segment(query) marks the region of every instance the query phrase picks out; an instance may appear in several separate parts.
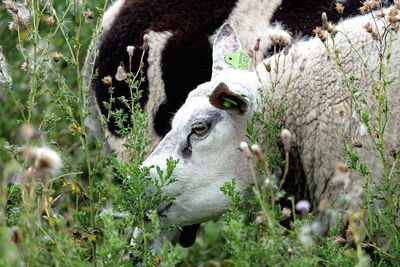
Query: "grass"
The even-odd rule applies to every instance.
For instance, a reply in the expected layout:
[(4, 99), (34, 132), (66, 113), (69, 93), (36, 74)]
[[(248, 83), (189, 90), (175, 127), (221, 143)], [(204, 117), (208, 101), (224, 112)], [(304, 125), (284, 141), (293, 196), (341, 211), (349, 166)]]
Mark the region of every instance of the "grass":
[[(373, 141), (384, 167), (384, 180), (380, 183), (370, 183), (368, 168), (359, 158), (355, 149), (349, 144), (344, 144), (348, 157), (347, 165), (366, 179), (364, 203), (361, 210), (350, 211), (350, 231), (354, 239), (354, 246), (349, 246), (341, 237), (341, 223), (331, 229), (328, 236), (317, 235), (323, 224), (321, 218), (306, 211), (294, 213), (297, 200), (285, 190), (273, 174), (282, 169), (287, 169), (289, 163), (287, 140), (281, 136), (282, 127), (278, 123), (286, 111), (284, 98), (277, 100), (272, 96), (263, 95), (260, 101), (264, 108), (249, 122), (247, 131), (250, 142), (260, 145), (265, 160), (254, 154), (248, 162), (258, 161), (256, 168), (251, 169), (255, 179), (263, 182), (250, 187), (251, 195), (245, 198), (235, 191), (235, 179), (223, 186), (222, 191), (232, 199), (232, 208), (220, 219), (202, 224), (195, 245), (188, 249), (174, 246), (165, 240), (159, 254), (154, 254), (148, 247), (165, 229), (159, 223), (154, 208), (166, 198), (162, 194), (162, 187), (173, 182), (172, 173), (177, 161), (169, 159), (167, 173), (160, 173), (159, 182), (151, 193), (146, 193), (152, 181), (144, 179), (150, 170), (141, 168), (141, 164), (147, 155), (146, 116), (138, 103), (143, 73), (139, 67), (137, 73), (126, 72), (126, 81), (131, 87), (131, 100), (120, 99), (132, 113), (128, 115), (110, 109), (113, 99), (107, 104), (109, 115), (101, 118), (102, 131), (112, 115), (117, 117), (120, 124), (129, 119), (133, 127), (121, 129), (121, 134), (127, 138), (126, 147), (132, 159), (130, 163), (120, 161), (116, 154), (104, 154), (105, 138), (93, 140), (84, 121), (91, 118), (90, 94), (82, 73), (86, 54), (96, 48), (90, 42), (98, 38), (100, 31), (100, 18), (109, 3), (105, 1), (46, 1), (32, 0), (23, 4), (10, 2), (0, 6), (0, 46), (0, 116), (0, 266), (130, 266), (140, 260), (144, 266), (321, 266), (392, 266), (398, 263), (400, 247), (399, 220), (400, 214), (398, 174), (398, 149), (388, 152), (385, 143), (385, 126), (388, 116), (386, 93), (392, 82), (386, 75), (392, 59), (391, 46), (398, 36), (389, 23), (382, 32), (376, 32), (378, 40), (379, 68), (373, 71), (364, 66), (375, 79), (375, 103), (365, 102), (357, 82), (358, 74), (345, 72), (334, 42), (326, 48), (343, 79), (343, 87), (351, 92), (359, 114), (366, 126), (369, 134), (380, 133)], [(58, 171), (51, 154), (30, 157), (37, 147), (49, 147), (61, 157), (64, 166)], [(140, 226), (143, 233), (130, 245), (135, 226)], [(372, 204), (382, 198), (386, 199), (384, 208), (374, 209)], [(290, 222), (289, 227), (283, 227), (281, 222)], [(43, 169), (42, 175), (31, 170)], [(282, 207), (282, 202), (289, 203), (286, 209)], [(279, 85), (279, 79), (273, 83), (273, 87)], [(115, 177), (121, 180), (121, 185), (115, 182)], [(331, 31), (326, 38), (334, 38)], [(371, 109), (374, 104), (378, 107), (376, 111)], [(283, 141), (286, 146), (276, 145)], [(361, 63), (365, 56), (360, 54)]]

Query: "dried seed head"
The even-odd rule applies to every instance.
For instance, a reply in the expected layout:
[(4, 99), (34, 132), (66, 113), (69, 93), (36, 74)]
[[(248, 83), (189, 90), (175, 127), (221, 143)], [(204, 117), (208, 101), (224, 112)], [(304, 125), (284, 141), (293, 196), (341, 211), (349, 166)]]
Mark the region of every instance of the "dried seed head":
[(101, 81), (104, 82), (102, 83), (108, 86), (112, 86), (112, 78), (109, 74), (108, 76), (103, 77)]
[(118, 65), (117, 71), (115, 75), (115, 79), (118, 81), (122, 81), (126, 79), (127, 77), (127, 76), (126, 72), (124, 68), (121, 63), (121, 65), (119, 67)]
[(271, 71), (271, 65), (269, 59), (267, 62), (263, 61), (263, 64), (267, 72), (270, 73)]
[(328, 20), (327, 15), (324, 11), (321, 15), (322, 23), (322, 28), (323, 30), (327, 30), (327, 28)]
[(323, 42), (327, 41), (326, 40), (326, 33), (323, 29), (322, 27), (316, 27), (313, 31), (316, 36)]
[(29, 63), (25, 62), (24, 61), (21, 65), (21, 67), (20, 67), (22, 71), (26, 71), (26, 72), (30, 71), (30, 67)]
[(62, 55), (58, 52), (53, 52), (51, 55), (51, 57), (54, 62), (58, 62), (61, 56)]
[(281, 137), (284, 150), (285, 151), (290, 151), (291, 147), (291, 134), (289, 130), (285, 129), (284, 128), (281, 132)]
[(58, 153), (51, 149), (46, 147), (39, 148), (30, 148), (26, 150), (25, 154), (30, 166), (28, 170), (27, 175), (32, 177), (39, 178), (46, 178), (53, 177), (60, 170), (62, 166), (62, 162), (61, 158)]
[(86, 19), (93, 19), (94, 17), (93, 11), (89, 9), (87, 9), (84, 14)]
[(258, 38), (257, 39), (253, 49), (254, 51), (258, 51), (260, 47), (260, 37)]
[(265, 224), (266, 218), (266, 216), (264, 212), (262, 211), (258, 211), (260, 212), (257, 212), (256, 216), (256, 220), (255, 220), (257, 224), (261, 224), (259, 225)]
[(35, 129), (32, 125), (28, 124), (23, 124), (20, 129), (20, 135), (22, 140), (24, 141), (28, 141), (34, 139), (36, 139), (40, 137), (40, 133), (39, 130)]
[(379, 35), (378, 34), (373, 27), (369, 21), (368, 23), (363, 26), (366, 31), (371, 35), (374, 40), (378, 40), (379, 39)]
[(133, 46), (127, 46), (127, 50), (129, 57), (132, 57), (134, 53), (135, 47)]
[(247, 143), (245, 142), (241, 142), (240, 144), (240, 148), (243, 153), (244, 154), (246, 158), (250, 158), (252, 157), (252, 153)]
[(285, 207), (282, 209), (282, 215), (287, 219), (291, 217), (291, 210), (289, 208)]
[(149, 36), (148, 34), (144, 34), (143, 39), (142, 50), (147, 50), (149, 47)]
[(253, 144), (251, 147), (251, 149), (256, 156), (258, 161), (261, 162), (265, 162), (265, 157), (259, 146), (257, 144)]
[(396, 8), (399, 9), (400, 9), (400, 0), (396, 0), (392, 1), (394, 2)]
[(335, 4), (335, 9), (337, 13), (341, 16), (342, 16), (344, 12), (344, 8), (345, 8), (343, 4), (338, 2)]
[(365, 2), (364, 0), (362, 7), (359, 8), (360, 12), (363, 14), (365, 14), (377, 9), (381, 7), (381, 3), (380, 0), (366, 0)]
[(340, 171), (342, 173), (346, 173), (348, 172), (348, 168), (346, 164), (342, 162), (337, 163), (337, 167), (336, 165), (338, 171)]
[(357, 140), (353, 140), (351, 144), (351, 147), (355, 148), (359, 148), (363, 147), (362, 143), (361, 142)]
[(18, 28), (18, 24), (13, 20), (9, 22), (8, 27), (10, 31), (16, 31)]
[(285, 34), (282, 34), (282, 32), (278, 32), (273, 34), (270, 36), (270, 39), (272, 43), (272, 45), (281, 47), (288, 46), (291, 44), (291, 40), (289, 35)]
[(388, 21), (392, 24), (395, 24), (400, 21), (400, 19), (398, 15), (399, 12), (398, 9), (392, 8), (394, 9), (391, 9), (388, 13), (387, 17)]
[(346, 112), (347, 113), (345, 108), (343, 107), (341, 107), (338, 111), (338, 115), (343, 118), (344, 117), (346, 116)]
[(6, 3), (6, 7), (9, 12), (13, 14), (17, 14), (18, 13), (18, 9), (14, 2), (10, 1), (7, 1)]
[(52, 26), (55, 22), (54, 18), (51, 16), (49, 17), (48, 17), (46, 21), (47, 21), (47, 25), (50, 26)]

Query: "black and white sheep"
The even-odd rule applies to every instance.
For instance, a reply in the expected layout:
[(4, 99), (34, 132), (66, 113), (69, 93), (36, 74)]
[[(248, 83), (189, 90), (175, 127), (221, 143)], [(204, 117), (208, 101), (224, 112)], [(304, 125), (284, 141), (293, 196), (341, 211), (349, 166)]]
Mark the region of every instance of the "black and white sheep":
[[(109, 100), (111, 94), (101, 79), (109, 75), (113, 77), (114, 97), (124, 96), (128, 98), (130, 94), (125, 81), (117, 81), (114, 76), (118, 67), (122, 61), (124, 66), (128, 66), (127, 46), (135, 45), (136, 51), (133, 57), (133, 66), (139, 66), (143, 34), (149, 34), (149, 50), (144, 59), (146, 79), (141, 86), (143, 93), (140, 104), (149, 114), (149, 136), (155, 146), (169, 130), (172, 116), (185, 100), (189, 92), (211, 77), (212, 56), (211, 46), (217, 29), (228, 19), (236, 30), (244, 48), (252, 48), (257, 38), (263, 37), (261, 50), (266, 51), (272, 47), (268, 37), (268, 31), (280, 30), (279, 23), (294, 34), (311, 35), (314, 27), (319, 24), (321, 12), (327, 12), (332, 21), (337, 21), (339, 17), (335, 10), (335, 1), (331, 0), (316, 1), (310, 0), (301, 1), (293, 0), (208, 0), (202, 1), (180, 0), (117, 0), (104, 14), (102, 25), (104, 31), (98, 43), (98, 54), (95, 59), (94, 68), (97, 74), (91, 85), (99, 110), (104, 115), (107, 111), (102, 103)], [(111, 134), (109, 140), (110, 147), (119, 152), (123, 151), (122, 144), (124, 140), (118, 136), (115, 118), (111, 118), (108, 129)], [(342, 1), (345, 6), (344, 16), (352, 15), (361, 4), (356, 0)], [(120, 109), (129, 112), (117, 98), (112, 110)]]
[[(185, 103), (174, 116), (171, 129), (143, 165), (153, 165), (164, 166), (167, 158), (172, 157), (180, 160), (174, 172), (177, 181), (165, 189), (165, 193), (175, 198), (160, 215), (161, 222), (166, 224), (191, 225), (219, 216), (229, 207), (230, 199), (220, 191), (221, 186), (235, 176), (238, 190), (245, 190), (252, 180), (248, 160), (237, 149), (240, 143), (247, 140), (246, 131), (248, 121), (259, 109), (260, 88), (264, 88), (266, 94), (270, 94), (274, 84), (274, 95), (278, 101), (284, 94), (287, 110), (280, 123), (291, 131), (293, 160), (298, 162), (305, 175), (305, 181), (295, 181), (293, 176), (288, 177), (290, 183), (299, 183), (306, 187), (313, 205), (324, 203), (330, 207), (338, 203), (342, 187), (337, 184), (336, 163), (346, 162), (347, 156), (344, 150), (344, 137), (362, 143), (362, 148), (358, 149), (359, 160), (366, 163), (369, 168), (372, 182), (383, 178), (382, 161), (377, 153), (363, 121), (357, 114), (355, 103), (350, 91), (343, 86), (343, 79), (332, 57), (328, 55), (324, 44), (316, 37), (298, 43), (288, 51), (283, 51), (280, 57), (269, 58), (257, 67), (258, 76), (255, 72), (234, 69), (225, 62), (225, 54), (235, 51), (238, 38), (229, 24), (225, 24), (221, 30), (221, 39), (217, 38), (216, 48), (213, 52), (215, 67), (212, 79), (191, 91)], [(377, 50), (378, 41), (366, 31), (365, 26), (369, 23), (380, 29), (385, 26), (381, 20), (375, 20), (368, 14), (345, 20), (336, 26), (339, 31), (335, 38), (336, 47), (345, 73), (353, 73), (358, 76), (357, 85), (372, 111), (376, 109), (375, 93), (376, 78), (365, 66), (376, 67), (379, 61)], [(387, 94), (387, 105), (390, 109), (385, 131), (386, 151), (390, 151), (390, 145), (398, 146), (400, 138), (400, 82), (399, 78), (400, 62), (400, 42), (396, 37), (391, 45), (392, 62), (387, 68), (387, 80), (391, 81)], [(346, 187), (349, 182), (362, 189), (364, 179), (355, 171), (349, 181), (343, 181)], [(274, 83), (275, 70), (284, 66), (286, 61), (287, 68), (279, 70), (279, 83)], [(236, 105), (226, 106), (223, 99), (228, 97), (235, 99)], [(267, 72), (265, 65), (270, 66), (271, 72)], [(327, 41), (331, 48), (333, 42)], [(395, 159), (387, 157), (388, 162)]]

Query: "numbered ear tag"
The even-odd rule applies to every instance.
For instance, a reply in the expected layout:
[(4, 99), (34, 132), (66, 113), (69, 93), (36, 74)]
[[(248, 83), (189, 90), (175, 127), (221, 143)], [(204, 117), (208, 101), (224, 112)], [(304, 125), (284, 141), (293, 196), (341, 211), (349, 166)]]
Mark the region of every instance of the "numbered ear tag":
[(247, 52), (246, 52), (242, 50), (231, 53), (225, 56), (225, 62), (231, 65), (236, 69), (246, 70), (250, 70), (251, 64), (251, 59), (247, 53)]

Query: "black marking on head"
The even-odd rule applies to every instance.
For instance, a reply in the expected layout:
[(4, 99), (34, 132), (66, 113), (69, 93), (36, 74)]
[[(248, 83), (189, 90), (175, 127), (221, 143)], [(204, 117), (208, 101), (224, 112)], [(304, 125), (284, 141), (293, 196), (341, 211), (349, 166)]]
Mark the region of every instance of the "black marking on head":
[[(120, 82), (116, 81), (114, 77), (117, 68), (122, 61), (128, 67), (128, 55), (125, 48), (129, 45), (141, 46), (143, 35), (150, 30), (157, 32), (170, 31), (174, 34), (167, 43), (162, 55), (162, 76), (165, 85), (166, 103), (162, 104), (154, 118), (155, 130), (158, 135), (163, 136), (170, 130), (170, 122), (173, 114), (182, 104), (190, 91), (194, 89), (200, 84), (209, 80), (211, 76), (212, 62), (212, 55), (211, 46), (208, 39), (229, 16), (238, 0), (211, 0), (203, 1), (181, 0), (126, 0), (109, 31), (102, 37), (98, 56), (95, 63), (95, 69), (98, 69), (98, 74), (93, 83), (95, 89), (97, 101), (103, 114), (107, 115), (107, 111), (102, 103), (111, 99), (108, 87), (101, 82), (102, 78), (109, 75), (113, 76), (114, 97), (125, 96), (127, 99), (130, 95), (128, 87), (124, 81)], [(144, 108), (148, 100), (148, 84), (147, 80), (141, 85), (142, 97), (139, 102)], [(111, 110), (122, 109), (125, 115), (130, 111), (117, 99)], [(118, 130), (115, 122), (115, 118), (111, 118), (108, 128), (112, 134), (117, 135)], [(136, 69), (139, 65), (141, 52), (136, 49), (132, 63)], [(148, 66), (146, 55), (144, 69), (146, 74)], [(131, 124), (126, 123), (125, 127)]]

